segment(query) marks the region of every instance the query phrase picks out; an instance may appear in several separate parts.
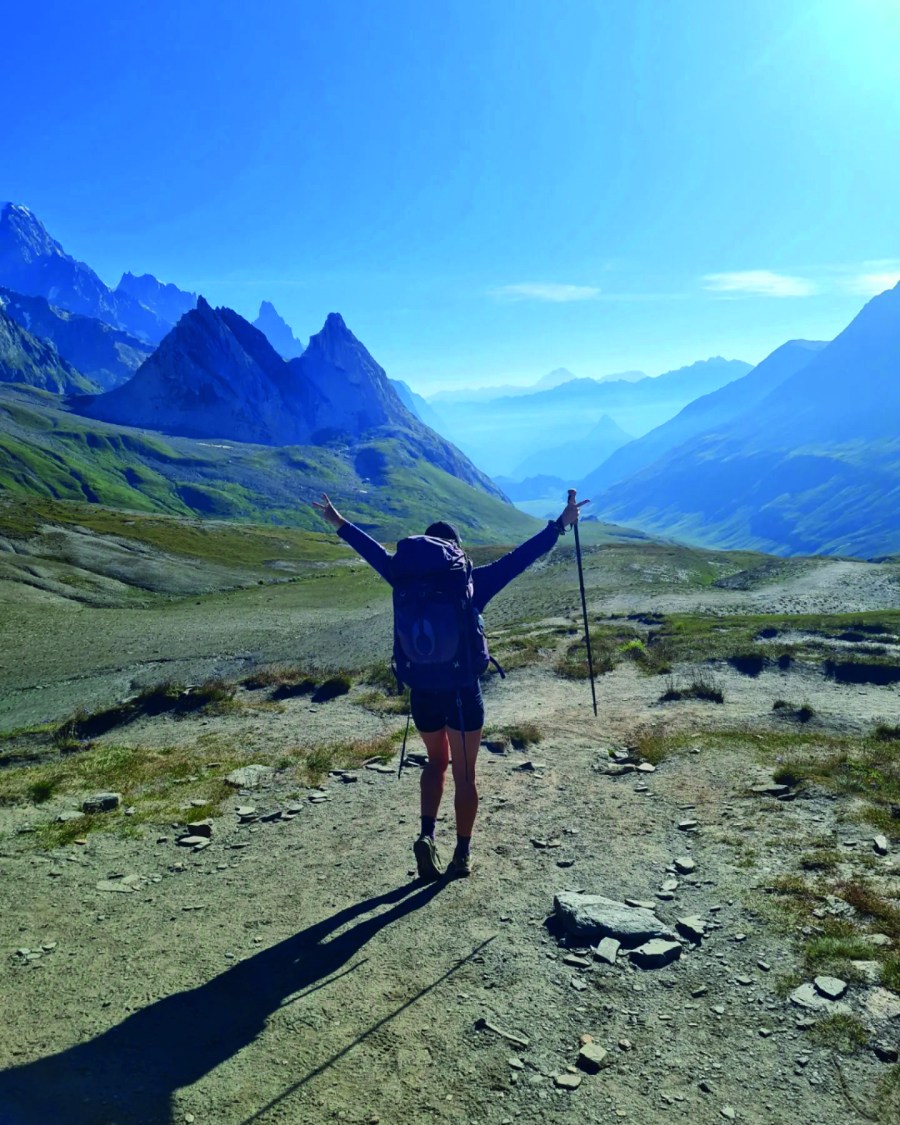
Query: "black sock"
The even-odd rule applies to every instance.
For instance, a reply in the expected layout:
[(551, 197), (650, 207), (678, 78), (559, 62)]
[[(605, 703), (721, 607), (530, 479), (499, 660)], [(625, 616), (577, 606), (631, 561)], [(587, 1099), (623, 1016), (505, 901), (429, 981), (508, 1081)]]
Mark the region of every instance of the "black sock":
[(436, 817), (421, 816), (421, 835), (431, 837), (433, 840), (435, 831), (436, 821)]
[(471, 837), (465, 837), (457, 835), (456, 855), (465, 856), (469, 854), (470, 849)]

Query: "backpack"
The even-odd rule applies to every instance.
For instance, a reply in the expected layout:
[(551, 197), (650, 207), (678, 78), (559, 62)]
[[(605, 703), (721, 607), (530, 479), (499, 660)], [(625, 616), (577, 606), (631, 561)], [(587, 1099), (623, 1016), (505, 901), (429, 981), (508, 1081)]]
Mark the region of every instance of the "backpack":
[(399, 682), (411, 688), (445, 691), (472, 685), (486, 669), (490, 659), (481, 620), (473, 601), (472, 564), (459, 545), (451, 541), (420, 535), (400, 540), (391, 562), (390, 578), (393, 589), (394, 626), (394, 670)]

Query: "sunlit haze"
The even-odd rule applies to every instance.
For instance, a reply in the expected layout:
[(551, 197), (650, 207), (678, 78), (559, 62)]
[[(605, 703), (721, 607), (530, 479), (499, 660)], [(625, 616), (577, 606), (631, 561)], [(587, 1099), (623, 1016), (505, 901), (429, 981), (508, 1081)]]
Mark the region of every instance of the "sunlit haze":
[(4, 172), (0, 196), (29, 206), (70, 254), (89, 262), (111, 286), (125, 270), (152, 273), (253, 319), (263, 298), (270, 300), (304, 340), (335, 309), (388, 371), (422, 393), (464, 385), (531, 382), (560, 365), (583, 377), (637, 368), (652, 374), (714, 355), (756, 362), (789, 337), (828, 338), (841, 329), (869, 296), (900, 280), (896, 195), (900, 160), (896, 59), (900, 57), (900, 6), (887, 0), (747, 0), (739, 5), (703, 0), (460, 2), (307, 3), (221, 0), (132, 6), (105, 2), (7, 5), (3, 27)]

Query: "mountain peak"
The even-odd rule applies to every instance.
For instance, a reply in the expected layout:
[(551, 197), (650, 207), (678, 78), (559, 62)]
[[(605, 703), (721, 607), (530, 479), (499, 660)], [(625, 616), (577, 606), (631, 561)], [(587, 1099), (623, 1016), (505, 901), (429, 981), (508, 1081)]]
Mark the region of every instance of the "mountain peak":
[(65, 257), (64, 252), (60, 244), (51, 238), (45, 227), (29, 208), (12, 202), (5, 202), (0, 210), (0, 240), (13, 243), (7, 252), (14, 249), (23, 262), (30, 263), (44, 257)]
[(257, 319), (253, 322), (253, 326), (265, 335), (272, 347), (286, 360), (299, 357), (305, 350), (304, 346), (294, 335), (290, 326), (277, 311), (272, 303), (265, 300), (261, 302)]
[(321, 355), (334, 365), (346, 368), (354, 368), (361, 365), (368, 368), (377, 370), (384, 374), (364, 347), (348, 327), (340, 314), (333, 312), (328, 314), (322, 329), (310, 339), (308, 352)]

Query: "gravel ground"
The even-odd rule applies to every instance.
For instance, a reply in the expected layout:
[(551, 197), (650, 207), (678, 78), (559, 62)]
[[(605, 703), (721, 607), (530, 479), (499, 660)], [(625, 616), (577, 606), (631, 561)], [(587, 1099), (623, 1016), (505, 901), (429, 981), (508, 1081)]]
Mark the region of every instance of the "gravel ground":
[[(897, 712), (897, 689), (835, 684), (810, 671), (742, 676), (724, 665), (715, 672), (727, 702), (659, 704), (660, 682), (624, 665), (598, 682), (599, 720), (591, 712), (588, 690), (541, 667), (519, 670), (487, 691), (489, 723), (536, 722), (545, 735), (538, 747), (479, 755), (481, 804), (471, 879), (425, 884), (414, 880), (411, 847), (417, 828), (418, 767), (384, 773), (364, 768), (309, 791), (278, 775), (227, 805), (203, 851), (179, 848), (177, 826), (90, 834), (84, 843), (41, 852), (25, 828), (54, 818), (69, 801), (0, 808), (0, 987), (6, 1031), (0, 1042), (1, 1125), (107, 1125), (127, 1123), (485, 1122), (734, 1121), (836, 1125), (892, 1118), (876, 1091), (893, 1068), (867, 1047), (845, 1056), (815, 1044), (816, 1015), (792, 1005), (782, 983), (800, 964), (794, 938), (771, 908), (767, 890), (814, 838), (832, 837), (841, 851), (840, 876), (863, 870), (889, 894), (900, 889), (900, 840), (877, 858), (850, 801), (819, 792), (789, 803), (747, 793), (750, 786), (770, 779), (772, 764), (699, 737), (721, 727), (773, 730), (772, 701), (782, 697), (811, 703), (817, 713), (809, 729), (852, 735)], [(378, 736), (403, 722), (365, 709), (358, 690), (320, 707), (292, 698), (279, 713), (245, 709), (218, 717), (144, 720), (115, 733), (116, 742), (161, 747), (217, 737), (239, 747), (246, 762), (342, 739)], [(691, 914), (706, 919), (708, 935), (663, 969), (639, 970), (622, 953), (614, 966), (595, 959), (587, 945), (567, 947), (548, 926), (555, 894), (565, 889), (649, 901), (665, 924)], [(172, 642), (187, 668), (218, 658), (227, 623), (220, 600), (184, 617), (158, 609), (159, 631), (141, 634), (130, 611), (108, 611), (115, 636), (81, 682), (107, 700), (113, 683), (139, 678), (153, 649)], [(763, 590), (704, 593), (706, 608), (794, 611), (895, 606), (894, 582), (867, 564), (830, 562)], [(74, 676), (76, 639), (63, 617), (105, 612), (54, 604), (27, 671), (5, 670), (19, 680), (13, 717), (58, 713), (71, 695), (54, 691), (46, 643), (56, 637)], [(234, 595), (230, 652), (261, 653), (238, 625), (289, 636), (301, 621), (327, 632), (328, 621), (265, 610), (263, 590)], [(648, 773), (619, 773), (609, 753), (651, 729), (695, 733), (704, 749), (687, 744)], [(873, 1042), (899, 1043), (900, 1021), (870, 1014), (874, 985), (852, 982), (845, 1003)], [(598, 610), (684, 608), (691, 598), (606, 592), (595, 595)], [(341, 626), (343, 642), (384, 628), (384, 606), (376, 605)], [(588, 1075), (575, 1066), (584, 1035), (608, 1051), (604, 1070)], [(213, 769), (184, 783), (184, 811), (203, 799)], [(437, 835), (445, 854), (453, 847), (452, 806), (447, 802)], [(240, 823), (237, 806), (286, 815)], [(693, 858), (694, 873), (677, 874), (675, 857)], [(513, 602), (499, 604), (494, 621), (514, 612)], [(539, 573), (525, 599), (539, 598)], [(134, 663), (121, 656), (128, 636)]]

